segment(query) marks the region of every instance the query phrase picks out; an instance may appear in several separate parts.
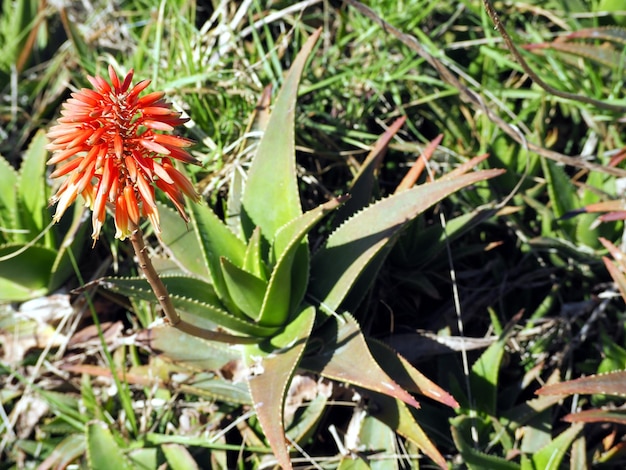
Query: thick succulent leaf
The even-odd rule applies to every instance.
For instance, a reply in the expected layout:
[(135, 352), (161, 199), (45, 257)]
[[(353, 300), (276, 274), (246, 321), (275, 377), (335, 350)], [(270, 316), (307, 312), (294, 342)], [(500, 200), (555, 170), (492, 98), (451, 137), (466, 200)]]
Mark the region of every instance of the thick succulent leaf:
[(167, 325), (162, 325), (140, 331), (135, 338), (136, 343), (147, 349), (165, 361), (199, 372), (209, 372), (219, 370), (230, 362), (240, 359), (241, 353), (235, 349), (224, 344), (189, 335)]
[[(245, 185), (245, 175), (243, 170), (240, 165), (236, 164), (234, 171), (231, 172), (231, 181), (230, 181), (225, 213), (225, 221), (229, 228), (238, 236), (243, 239), (244, 237), (241, 221), (241, 212), (243, 192)], [(272, 85), (267, 85), (264, 89), (251, 116), (246, 132), (247, 137), (242, 143), (240, 148), (250, 150), (255, 153), (261, 136), (266, 130), (270, 115), (269, 108), (270, 110)]]
[[(19, 228), (16, 223), (17, 187), (18, 174), (8, 161), (4, 157), (0, 156), (0, 227), (7, 229), (15, 229)], [(6, 241), (13, 241), (12, 235), (8, 232), (0, 232), (0, 242), (5, 238)]]
[[(34, 245), (20, 252), (26, 246), (22, 244), (10, 244), (0, 247), (0, 259), (4, 257), (8, 258), (0, 262), (0, 301), (23, 301), (47, 294), (50, 277), (57, 253), (56, 251), (42, 246)], [(13, 256), (16, 252), (20, 254)]]
[[(365, 448), (368, 452), (373, 454), (371, 459), (368, 459), (366, 468), (373, 470), (394, 470), (399, 469), (398, 461), (394, 461), (390, 459), (380, 459), (380, 455), (391, 456), (395, 454), (397, 450), (397, 440), (395, 431), (380, 420), (370, 415), (366, 415), (361, 419), (358, 440), (359, 448)], [(362, 410), (356, 409), (356, 413), (362, 413)]]
[(487, 469), (494, 470), (520, 470), (520, 465), (514, 462), (508, 461), (502, 458), (484, 453), (478, 450), (469, 440), (472, 418), (465, 416), (459, 416), (451, 420), (451, 432), (456, 447), (459, 451), (463, 461), (470, 470), (483, 470)]
[(361, 166), (357, 174), (351, 183), (348, 192), (351, 197), (342, 207), (338, 209), (337, 213), (333, 220), (333, 226), (337, 227), (352, 215), (369, 205), (372, 199), (376, 181), (376, 174), (384, 158), (389, 143), (405, 122), (406, 118), (403, 116), (395, 121), (379, 138)]
[(419, 448), (441, 468), (446, 469), (447, 467), (445, 459), (438, 450), (421, 427), (415, 420), (413, 415), (404, 402), (391, 397), (386, 394), (380, 394), (374, 393), (370, 398), (370, 409), (372, 409), (372, 416), (383, 422), (392, 429), (399, 434), (415, 443)]
[(234, 314), (238, 313), (236, 308), (229, 296), (221, 268), (221, 258), (225, 257), (237, 266), (241, 266), (245, 257), (246, 247), (243, 241), (238, 238), (217, 216), (206, 204), (190, 203), (188, 206), (193, 227), (200, 243), (202, 254), (211, 276), (212, 283), (218, 295), (227, 308)]
[(539, 395), (560, 395), (583, 394), (603, 394), (615, 396), (626, 396), (626, 371), (619, 371), (609, 373), (585, 377), (558, 383), (545, 386), (535, 392)]
[(198, 470), (199, 468), (196, 462), (186, 447), (179, 444), (171, 443), (167, 444), (164, 444), (160, 447), (163, 453), (171, 470)]
[(555, 217), (559, 218), (572, 211), (578, 209), (581, 205), (577, 195), (576, 188), (563, 168), (552, 161), (545, 159), (541, 159), (542, 167), (547, 183), (547, 187), (550, 199), (552, 211)]
[(96, 421), (86, 424), (87, 458), (89, 462), (89, 468), (95, 470), (107, 470), (113, 468), (123, 470), (131, 470), (134, 468), (131, 462), (120, 448), (108, 427), (104, 422)]
[(470, 384), (476, 409), (485, 413), (492, 415), (496, 412), (499, 371), (503, 356), (506, 337), (503, 336), (484, 351), (476, 362), (473, 364), (470, 376)]
[(185, 383), (181, 383), (178, 387), (182, 393), (195, 395), (231, 404), (238, 404), (252, 406), (253, 403), (248, 386), (246, 382), (235, 382), (215, 376), (216, 375), (204, 376), (193, 376), (192, 381)]
[[(56, 290), (74, 271), (74, 267), (72, 263), (72, 258), (79, 259), (83, 250), (84, 242), (84, 235), (89, 228), (88, 224), (83, 223), (87, 213), (87, 209), (75, 203), (70, 211), (73, 216), (70, 224), (66, 231), (62, 241), (58, 245), (58, 249), (55, 260), (52, 267), (48, 287), (49, 292)], [(71, 257), (69, 251), (72, 250)]]
[(267, 281), (267, 271), (263, 260), (261, 248), (261, 234), (260, 229), (258, 226), (253, 232), (248, 242), (242, 268), (256, 277)]
[(284, 329), (270, 340), (258, 345), (245, 346), (245, 356), (251, 371), (248, 382), (258, 420), (269, 443), (280, 465), (285, 469), (292, 469), (291, 463), (285, 441), (283, 414), (285, 398), (295, 369), (300, 361), (315, 320), (315, 308), (311, 306), (305, 306)]
[(332, 318), (336, 321), (328, 321), (324, 326), (316, 338), (322, 342), (321, 350), (305, 357), (302, 362), (302, 367), (311, 371), (341, 382), (345, 382), (396, 398), (418, 409), (419, 403), (406, 391), (393, 380), (389, 376), (375, 360), (370, 351), (361, 330), (355, 319), (350, 315), (346, 313)]
[[(147, 448), (134, 448), (129, 450), (128, 456), (132, 463), (134, 469), (158, 469), (159, 454), (158, 449), (146, 447)], [(187, 467), (191, 470), (194, 468), (192, 467)]]
[(317, 207), (294, 219), (288, 223), (278, 231), (272, 250), (277, 260), (272, 272), (258, 321), (259, 324), (269, 326), (279, 326), (285, 324), (293, 310), (298, 307), (304, 296), (308, 282), (309, 262), (308, 244), (306, 238), (309, 231), (318, 223), (321, 218), (340, 204), (343, 200), (335, 199)]
[[(221, 308), (219, 303), (210, 284), (198, 279), (187, 277), (171, 277), (163, 276), (162, 280), (170, 293), (170, 297), (181, 318), (196, 326), (209, 330), (221, 327), (241, 334), (262, 337), (269, 336), (276, 332), (276, 328), (270, 328), (261, 326), (235, 316)], [(102, 286), (108, 290), (133, 298), (154, 302), (156, 299), (152, 290), (146, 280), (142, 278), (120, 278), (108, 277), (99, 281)], [(181, 282), (185, 284), (183, 288), (178, 287), (175, 291), (174, 286), (179, 286)]]
[(577, 437), (583, 428), (583, 423), (578, 423), (571, 426), (555, 438), (551, 440), (549, 444), (540, 449), (529, 456), (530, 465), (522, 461), (522, 470), (532, 470), (536, 469), (549, 470), (559, 470), (564, 456), (568, 451), (570, 446)]
[(386, 345), (376, 340), (368, 338), (367, 341), (368, 346), (376, 362), (383, 365), (386, 372), (401, 386), (406, 390), (414, 393), (418, 393), (453, 408), (457, 408), (459, 405), (455, 399), (448, 393), (425, 376), (410, 364), (406, 359), (395, 352)]
[[(18, 196), (22, 209), (19, 213), (20, 227), (29, 231), (25, 236), (24, 241), (32, 240), (49, 223), (48, 204), (49, 188), (46, 182), (46, 161), (49, 154), (45, 147), (48, 142), (44, 130), (38, 130), (24, 155), (17, 182)], [(43, 239), (43, 243), (46, 247), (53, 248), (51, 235), (47, 234)]]
[(334, 210), (348, 199), (347, 197), (343, 197), (331, 200), (291, 220), (279, 229), (276, 235), (272, 248), (272, 261), (278, 260), (289, 249), (296, 243), (302, 240), (304, 237), (325, 215)]
[(285, 434), (292, 440), (297, 443), (305, 443), (312, 437), (318, 428), (318, 425), (322, 419), (328, 403), (328, 397), (321, 393), (312, 400), (307, 403), (304, 409), (290, 425), (289, 423)]
[(254, 228), (260, 226), (264, 237), (271, 243), (276, 235), (278, 229), (302, 213), (296, 175), (294, 118), (295, 114), (298, 85), (305, 63), (321, 33), (321, 28), (311, 35), (295, 59), (278, 95), (267, 126), (249, 170), (242, 201), (242, 223), (245, 233), (249, 236)]
[(601, 423), (610, 422), (625, 425), (626, 423), (626, 413), (622, 410), (611, 411), (599, 409), (591, 409), (576, 413), (572, 413), (563, 417), (563, 421), (574, 423), (574, 422), (593, 423)]
[(367, 460), (357, 454), (358, 455), (354, 455), (342, 456), (338, 466), (337, 465), (337, 470), (370, 470), (371, 468)]
[(258, 320), (261, 310), (262, 303), (269, 283), (238, 267), (232, 263), (226, 258), (222, 258), (222, 274), (228, 290), (229, 296), (237, 307), (252, 320)]
[(182, 219), (177, 211), (169, 207), (159, 203), (159, 212), (161, 220), (161, 230), (160, 241), (174, 262), (185, 272), (210, 282), (211, 278), (205, 257), (203, 253), (199, 236), (197, 232), (189, 228)]
[(85, 454), (86, 446), (86, 439), (83, 434), (71, 433), (56, 445), (54, 449), (39, 466), (37, 470), (61, 469), (65, 469), (73, 462), (77, 460), (83, 455)]
[(401, 229), (406, 223), (443, 198), (468, 185), (499, 175), (503, 172), (497, 169), (480, 171), (460, 176), (452, 180), (438, 181), (422, 185), (399, 193), (375, 203), (352, 217), (331, 234), (326, 244), (313, 256), (311, 270), (311, 280), (309, 286), (309, 292), (314, 300), (321, 303), (327, 311), (336, 311), (360, 275), (371, 261)]

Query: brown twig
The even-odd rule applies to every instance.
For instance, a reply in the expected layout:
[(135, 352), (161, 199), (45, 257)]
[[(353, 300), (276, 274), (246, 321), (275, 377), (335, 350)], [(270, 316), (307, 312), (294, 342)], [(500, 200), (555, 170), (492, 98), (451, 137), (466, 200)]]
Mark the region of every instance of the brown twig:
[(175, 308), (166, 287), (156, 271), (147, 252), (143, 238), (143, 234), (140, 228), (136, 226), (131, 235), (130, 240), (138, 260), (138, 263), (142, 270), (158, 301), (161, 306), (169, 324), (170, 325), (185, 333), (205, 339), (210, 340), (233, 344), (248, 344), (260, 342), (258, 338), (237, 336), (219, 332), (203, 329), (189, 323), (182, 319)]
[(485, 113), (488, 118), (515, 141), (525, 148), (542, 156), (566, 165), (626, 178), (626, 170), (606, 166), (586, 161), (581, 158), (573, 157), (549, 150), (528, 141), (523, 133), (516, 127), (508, 123), (489, 107), (484, 97), (472, 90), (462, 82), (453, 71), (429, 53), (417, 40), (414, 36), (402, 32), (382, 19), (370, 8), (364, 5), (357, 0), (342, 0), (347, 4), (353, 7), (362, 14), (381, 26), (383, 30), (391, 34), (420, 56), (438, 72), (442, 80), (458, 90), (461, 97), (468, 102)]

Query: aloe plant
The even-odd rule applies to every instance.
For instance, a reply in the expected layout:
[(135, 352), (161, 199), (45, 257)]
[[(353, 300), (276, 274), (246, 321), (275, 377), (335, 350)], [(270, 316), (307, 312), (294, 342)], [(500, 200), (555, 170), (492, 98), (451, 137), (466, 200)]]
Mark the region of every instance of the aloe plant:
[(50, 195), (50, 189), (46, 181), (47, 140), (44, 131), (38, 131), (23, 156), (20, 170), (16, 171), (7, 160), (0, 156), (0, 302), (13, 301), (23, 301), (44, 295), (60, 286), (72, 272), (68, 250), (82, 241), (79, 225), (82, 207), (74, 207), (73, 218), (58, 226), (52, 226), (48, 209), (48, 199)]
[[(297, 367), (367, 390), (382, 411), (371, 415), (380, 423), (418, 445), (439, 467), (446, 468), (446, 461), (414, 418), (419, 405), (411, 393), (418, 393), (455, 408), (457, 401), (389, 348), (365, 336), (349, 311), (359, 304), (402, 228), (426, 209), (457, 190), (501, 174), (501, 170), (487, 170), (458, 175), (408, 189), (369, 205), (369, 174), (363, 175), (363, 184), (353, 184), (355, 204), (346, 203), (347, 197), (333, 199), (307, 212), (302, 211), (296, 175), (294, 117), (299, 78), (319, 35), (320, 30), (312, 35), (294, 61), (275, 102), (272, 113), (253, 160), (244, 178), (236, 171), (225, 213), (233, 216), (225, 223), (205, 204), (188, 204), (190, 231), (176, 221), (174, 212), (163, 207), (161, 240), (181, 272), (161, 277), (182, 319), (207, 330), (225, 330), (232, 345), (189, 336), (166, 326), (155, 327), (144, 336), (146, 345), (198, 370), (202, 364), (216, 371), (236, 357), (246, 366), (245, 380), (258, 422), (280, 466), (291, 469), (283, 416), (286, 394)], [(109, 277), (100, 282), (107, 289), (137, 299), (156, 300), (146, 279)], [(330, 212), (343, 209), (341, 220), (321, 248), (311, 254), (307, 236)]]

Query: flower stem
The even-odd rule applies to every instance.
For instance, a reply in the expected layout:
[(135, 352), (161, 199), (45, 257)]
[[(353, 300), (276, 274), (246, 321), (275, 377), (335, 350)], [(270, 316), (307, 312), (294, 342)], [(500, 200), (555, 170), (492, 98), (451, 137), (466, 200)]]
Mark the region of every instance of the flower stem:
[(143, 233), (139, 227), (135, 225), (131, 233), (130, 240), (138, 260), (139, 264), (158, 301), (161, 306), (169, 324), (170, 325), (185, 333), (205, 339), (233, 344), (246, 344), (259, 342), (261, 338), (244, 337), (203, 329), (189, 323), (182, 319), (175, 309), (166, 287), (160, 278), (155, 269), (148, 254), (143, 238)]

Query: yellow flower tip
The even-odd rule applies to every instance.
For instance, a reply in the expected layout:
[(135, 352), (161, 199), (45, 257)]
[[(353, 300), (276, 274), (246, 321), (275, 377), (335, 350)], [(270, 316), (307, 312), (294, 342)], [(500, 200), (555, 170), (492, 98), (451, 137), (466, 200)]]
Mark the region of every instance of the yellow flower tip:
[(113, 211), (117, 238), (124, 239), (130, 235), (132, 227), (138, 225), (142, 217), (148, 217), (156, 232), (160, 233), (159, 217), (155, 199), (155, 189), (162, 190), (174, 204), (184, 220), (188, 220), (184, 210), (183, 194), (197, 202), (199, 196), (190, 180), (172, 166), (172, 159), (195, 164), (199, 164), (186, 150), (194, 142), (185, 138), (166, 134), (187, 121), (164, 98), (164, 92), (157, 91), (138, 96), (150, 85), (150, 80), (143, 80), (132, 86), (134, 74), (132, 68), (123, 78), (109, 65), (108, 81), (98, 76), (86, 77), (94, 89), (85, 88), (73, 93), (63, 105), (60, 117), (48, 132), (49, 144), (45, 147), (53, 153), (47, 163), (51, 165), (61, 164), (50, 174), (52, 178), (67, 177), (49, 203), (58, 205), (53, 220), (57, 222), (80, 193), (92, 212), (93, 242), (98, 239), (106, 218), (107, 206)]

